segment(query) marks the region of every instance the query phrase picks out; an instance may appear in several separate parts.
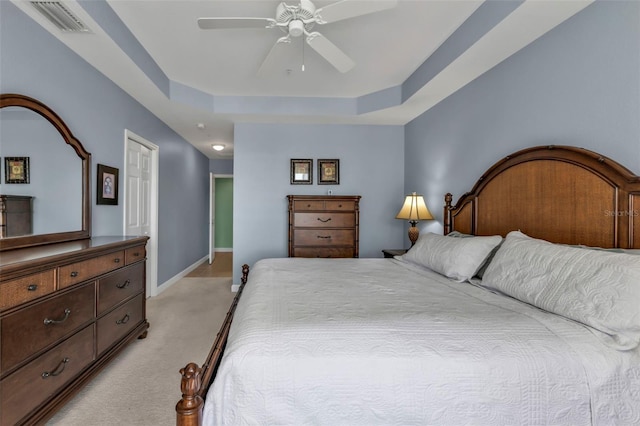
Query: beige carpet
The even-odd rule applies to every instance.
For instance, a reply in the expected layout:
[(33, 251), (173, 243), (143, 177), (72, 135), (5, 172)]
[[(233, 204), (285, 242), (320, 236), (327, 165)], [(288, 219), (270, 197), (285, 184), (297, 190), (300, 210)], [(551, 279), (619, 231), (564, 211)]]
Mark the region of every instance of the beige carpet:
[(232, 277), (233, 252), (216, 252), (213, 263), (209, 265), (208, 260), (199, 265), (186, 276), (188, 277)]
[(175, 405), (181, 396), (179, 370), (192, 361), (202, 364), (231, 303), (234, 295), (231, 291), (231, 278), (184, 278), (156, 297), (147, 300), (147, 317), (151, 325), (146, 339), (135, 341), (122, 352), (72, 400), (46, 424), (48, 425), (75, 426), (149, 425), (158, 426), (175, 424)]

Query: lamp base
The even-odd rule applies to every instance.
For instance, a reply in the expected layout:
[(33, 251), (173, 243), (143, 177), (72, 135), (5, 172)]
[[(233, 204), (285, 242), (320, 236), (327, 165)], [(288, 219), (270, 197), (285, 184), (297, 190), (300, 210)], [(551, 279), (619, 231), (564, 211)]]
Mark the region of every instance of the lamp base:
[(415, 226), (417, 222), (416, 222), (411, 221), (411, 226), (408, 231), (408, 235), (411, 242), (411, 246), (413, 247), (419, 236), (419, 231), (417, 227)]

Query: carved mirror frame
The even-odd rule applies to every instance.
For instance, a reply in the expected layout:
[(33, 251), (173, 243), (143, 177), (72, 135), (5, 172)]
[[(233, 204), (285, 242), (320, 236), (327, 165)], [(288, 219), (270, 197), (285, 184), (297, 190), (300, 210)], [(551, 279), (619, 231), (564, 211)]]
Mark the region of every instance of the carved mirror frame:
[(90, 238), (91, 214), (90, 173), (91, 154), (87, 152), (79, 140), (75, 138), (65, 123), (54, 111), (38, 100), (20, 94), (0, 94), (0, 108), (11, 107), (24, 107), (37, 113), (50, 122), (58, 131), (66, 143), (72, 147), (82, 162), (82, 228), (78, 230), (54, 233), (12, 237), (0, 239), (0, 251), (83, 239)]

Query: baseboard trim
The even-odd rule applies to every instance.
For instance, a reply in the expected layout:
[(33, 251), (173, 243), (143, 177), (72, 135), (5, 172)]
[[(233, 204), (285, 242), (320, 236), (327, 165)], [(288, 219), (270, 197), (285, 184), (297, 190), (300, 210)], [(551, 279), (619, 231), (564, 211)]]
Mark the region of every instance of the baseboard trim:
[(208, 254), (188, 267), (160, 285), (159, 285), (157, 289), (156, 296), (160, 294), (174, 284), (187, 275), (205, 261), (207, 261), (209, 257)]
[(239, 288), (240, 288), (240, 284), (232, 284), (231, 287), (231, 291), (235, 293), (238, 292)]
[(214, 251), (217, 252), (232, 252), (233, 250), (233, 248), (218, 248), (216, 247)]

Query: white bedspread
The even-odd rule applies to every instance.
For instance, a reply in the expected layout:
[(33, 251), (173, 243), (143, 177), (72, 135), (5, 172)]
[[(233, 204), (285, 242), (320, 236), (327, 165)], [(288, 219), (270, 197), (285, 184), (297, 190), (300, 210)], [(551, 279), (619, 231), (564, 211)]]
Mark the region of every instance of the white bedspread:
[(236, 311), (223, 361), (205, 403), (205, 424), (323, 425), (506, 425), (579, 425), (640, 424), (640, 351), (617, 351), (604, 345), (587, 327), (467, 283), (455, 283), (438, 274), (391, 259), (295, 259), (266, 259), (255, 264)]

